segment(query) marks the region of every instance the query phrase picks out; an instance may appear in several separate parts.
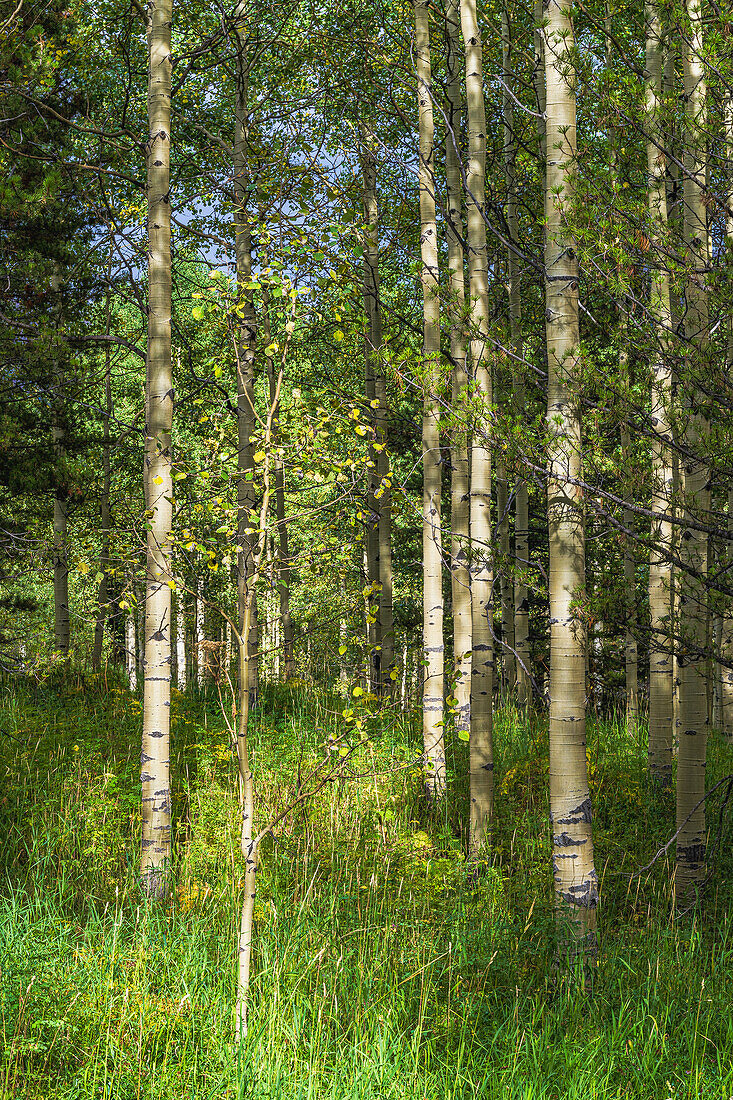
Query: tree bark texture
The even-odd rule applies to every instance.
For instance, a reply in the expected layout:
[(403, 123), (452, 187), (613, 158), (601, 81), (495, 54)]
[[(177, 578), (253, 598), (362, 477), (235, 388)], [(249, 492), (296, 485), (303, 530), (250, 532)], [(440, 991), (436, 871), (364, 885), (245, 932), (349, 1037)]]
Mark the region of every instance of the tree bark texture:
[(447, 114), (446, 153), (446, 180), (447, 202), (446, 232), (448, 249), (450, 346), (452, 365), (452, 401), (454, 424), (451, 452), (451, 586), (453, 617), (453, 664), (457, 735), (468, 738), (470, 733), (470, 717), (472, 646), (470, 571), (470, 500), (469, 496), (467, 334), (465, 314), (464, 237), (462, 208), (463, 204), (460, 157), (463, 106), (462, 99), (459, 0), (447, 0), (445, 21)]
[[(238, 594), (240, 627), (253, 568), (253, 541), (251, 515), (256, 505), (253, 476), (254, 466), (252, 438), (256, 426), (255, 403), (255, 360), (257, 328), (253, 291), (249, 285), (252, 279), (252, 239), (250, 207), (251, 179), (249, 161), (250, 121), (249, 114), (249, 65), (247, 54), (244, 4), (238, 3), (235, 12), (233, 33), (235, 53), (234, 212), (237, 293), (240, 315), (235, 336), (237, 387), (238, 459)], [(249, 617), (248, 662), (249, 689), (252, 703), (256, 700), (259, 686), (258, 631), (256, 604), (251, 604)]]
[(681, 457), (683, 500), (683, 522), (679, 551), (682, 566), (679, 579), (679, 715), (680, 732), (677, 777), (677, 836), (675, 883), (675, 895), (679, 905), (686, 906), (695, 901), (705, 874), (706, 819), (704, 798), (708, 719), (707, 696), (707, 663), (704, 652), (707, 636), (707, 535), (691, 525), (696, 522), (705, 522), (710, 505), (709, 470), (702, 454), (708, 429), (703, 388), (708, 345), (708, 304), (705, 272), (708, 265), (707, 211), (705, 201), (706, 86), (702, 64), (703, 50), (702, 12), (699, 0), (687, 0), (688, 31), (683, 34), (683, 63), (687, 129), (685, 145), (684, 207), (683, 222), (687, 272), (685, 295), (685, 332), (688, 350), (679, 384), (684, 404), (684, 435), (685, 451)]
[(657, 349), (652, 362), (651, 414), (653, 431), (652, 450), (652, 512), (649, 564), (650, 641), (649, 646), (649, 720), (648, 765), (650, 776), (663, 785), (670, 785), (672, 776), (673, 712), (673, 675), (671, 646), (672, 542), (672, 524), (661, 516), (671, 512), (673, 495), (671, 447), (672, 380), (669, 356), (669, 335), (671, 328), (670, 280), (665, 257), (660, 247), (667, 233), (667, 189), (665, 155), (659, 148), (664, 145), (664, 134), (660, 116), (664, 62), (661, 17), (657, 0), (646, 0), (646, 95), (648, 198), (651, 231), (650, 254), (657, 260), (651, 264), (650, 312), (658, 333)]
[(564, 952), (590, 959), (596, 950), (597, 878), (594, 865), (591, 803), (587, 773), (585, 697), (586, 628), (576, 608), (585, 593), (584, 513), (580, 490), (572, 481), (580, 476), (582, 443), (578, 386), (580, 370), (578, 272), (575, 244), (566, 222), (573, 203), (572, 176), (576, 151), (576, 105), (570, 57), (574, 41), (568, 0), (551, 0), (546, 12), (545, 81), (547, 102), (546, 123), (546, 234), (545, 253), (546, 327), (548, 365), (548, 405), (547, 416), (550, 642), (550, 808), (553, 839), (553, 877)]
[(415, 52), (419, 117), (419, 181), (421, 265), (423, 304), (423, 387), (424, 391), (422, 435), (423, 489), (423, 656), (425, 667), (423, 686), (423, 738), (426, 791), (432, 803), (442, 799), (446, 790), (446, 768), (443, 730), (444, 688), (441, 501), (441, 462), (439, 433), (440, 327), (438, 251), (435, 198), (434, 151), (434, 130), (428, 0), (414, 0)]
[(162, 898), (166, 891), (171, 839), (170, 825), (171, 809), (169, 762), (172, 637), (170, 572), (173, 487), (171, 465), (171, 436), (173, 403), (171, 347), (171, 217), (169, 192), (170, 180), (171, 48), (172, 0), (151, 0), (149, 7), (149, 76), (148, 97), (149, 139), (147, 149), (149, 292), (146, 394), (145, 487), (149, 524), (147, 538), (143, 723), (141, 763), (142, 808), (141, 887), (148, 897)]
[(471, 370), (480, 409), (472, 438), (470, 500), (472, 624), (472, 671), (470, 757), (470, 847), (475, 854), (486, 846), (493, 808), (493, 622), (492, 595), (493, 579), (491, 513), (491, 455), (490, 448), (492, 388), (488, 349), (489, 319), (488, 282), (488, 262), (484, 216), (486, 151), (486, 125), (483, 80), (482, 40), (477, 20), (476, 0), (461, 0), (460, 9), (465, 55), (468, 126), (467, 205), (468, 271), (469, 275), (471, 336)]

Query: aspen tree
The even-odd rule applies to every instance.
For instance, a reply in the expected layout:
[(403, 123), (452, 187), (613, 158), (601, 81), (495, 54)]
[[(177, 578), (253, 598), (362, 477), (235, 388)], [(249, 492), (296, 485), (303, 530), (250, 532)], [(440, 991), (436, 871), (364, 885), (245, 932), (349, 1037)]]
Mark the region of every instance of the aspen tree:
[(469, 738), (471, 689), (472, 647), (469, 523), (470, 508), (468, 450), (467, 353), (461, 171), (459, 152), (462, 116), (459, 0), (447, 0), (445, 20), (447, 116), (446, 151), (446, 182), (447, 204), (446, 229), (450, 286), (449, 313), (452, 372), (452, 404), (456, 423), (451, 449), (451, 576), (453, 619), (453, 669), (455, 678), (456, 728), (459, 737)]
[(565, 926), (561, 931), (569, 956), (594, 956), (598, 888), (593, 856), (592, 813), (586, 758), (585, 674), (586, 629), (575, 607), (583, 597), (585, 581), (584, 519), (581, 493), (575, 482), (581, 470), (581, 427), (577, 389), (580, 373), (578, 267), (574, 241), (566, 220), (573, 201), (573, 172), (576, 149), (576, 103), (571, 59), (574, 42), (569, 0), (551, 0), (546, 11), (545, 70), (546, 103), (545, 274), (548, 393), (547, 425), (550, 637), (550, 808), (553, 837), (553, 872), (557, 912)]
[(672, 531), (670, 522), (660, 517), (670, 512), (672, 503), (671, 422), (672, 382), (669, 360), (669, 334), (671, 327), (670, 283), (668, 270), (661, 246), (667, 231), (667, 191), (661, 104), (663, 77), (663, 50), (661, 17), (657, 0), (646, 0), (646, 97), (648, 200), (650, 231), (650, 253), (656, 260), (650, 267), (650, 314), (655, 327), (655, 351), (652, 361), (651, 416), (652, 420), (652, 513), (649, 564), (650, 641), (649, 646), (649, 718), (648, 763), (650, 775), (661, 784), (669, 785), (672, 775), (673, 703), (673, 675), (671, 649), (672, 579), (671, 552)]
[(185, 691), (187, 684), (186, 641), (186, 620), (183, 587), (179, 581), (176, 614), (176, 630), (175, 641), (176, 651), (175, 655), (176, 671), (176, 686), (179, 692)]
[(491, 521), (491, 458), (488, 440), (490, 429), (492, 393), (491, 376), (487, 353), (489, 318), (486, 228), (484, 217), (486, 149), (486, 126), (483, 81), (482, 44), (477, 19), (476, 0), (461, 0), (460, 6), (465, 55), (468, 126), (467, 208), (468, 270), (469, 274), (472, 372), (480, 411), (472, 442), (471, 461), (470, 522), (472, 553), (472, 671), (470, 757), (470, 847), (476, 853), (486, 844), (493, 806), (493, 662)]
[(374, 686), (380, 693), (390, 693), (392, 688), (391, 674), (394, 668), (393, 583), (392, 548), (392, 515), (386, 416), (387, 412), (385, 374), (381, 358), (383, 342), (382, 310), (380, 296), (377, 177), (374, 136), (369, 126), (364, 125), (361, 132), (360, 153), (362, 172), (365, 225), (363, 260), (363, 297), (367, 326), (365, 336), (365, 370), (367, 398), (374, 411), (375, 444), (370, 449), (370, 470), (367, 509), (368, 521), (367, 546), (369, 569), (368, 579), (378, 594), (378, 614), (375, 633), (376, 659), (372, 661)]
[[(497, 509), (499, 513), (501, 552), (504, 563), (501, 585), (503, 643), (503, 664), (507, 689), (512, 693), (519, 686), (518, 701), (524, 707), (527, 699), (527, 677), (525, 667), (528, 656), (528, 631), (526, 582), (522, 576), (528, 553), (527, 485), (521, 477), (515, 485), (515, 549), (520, 556), (515, 563), (520, 567), (513, 586), (509, 564), (510, 548), (508, 484), (503, 465), (498, 471)], [(524, 407), (522, 310), (518, 249), (517, 195), (516, 190), (516, 144), (514, 130), (514, 105), (511, 92), (512, 77), (511, 36), (508, 8), (502, 8), (503, 133), (503, 155), (506, 190), (507, 260), (508, 302), (509, 306), (511, 369), (514, 403), (519, 411)]]
[[(235, 339), (237, 386), (238, 462), (238, 553), (237, 570), (240, 626), (253, 566), (253, 543), (251, 515), (256, 503), (253, 491), (254, 454), (252, 440), (256, 422), (255, 409), (255, 356), (257, 336), (257, 324), (252, 287), (252, 235), (249, 209), (251, 182), (249, 159), (250, 134), (248, 37), (245, 4), (239, 0), (235, 10), (233, 28), (235, 55), (235, 121), (233, 165), (234, 171), (234, 215), (238, 321)], [(258, 636), (257, 603), (254, 599), (249, 610), (249, 690), (254, 703), (258, 692)]]
[[(112, 413), (111, 362), (110, 346), (108, 342), (105, 346), (105, 371), (104, 378), (105, 402), (103, 418), (102, 460), (103, 478), (100, 502), (101, 548), (99, 566), (102, 575), (99, 582), (92, 662), (93, 670), (98, 671), (101, 665), (105, 624), (108, 612), (108, 602), (111, 526), (111, 469), (110, 454), (111, 446), (110, 425)], [(110, 232), (110, 244), (107, 267), (107, 282), (105, 298), (105, 334), (110, 335), (111, 281), (112, 240)]]
[(130, 690), (134, 692), (137, 688), (137, 657), (136, 636), (135, 617), (134, 610), (128, 608), (125, 613), (124, 624), (125, 622), (125, 661), (128, 680)]
[(170, 180), (171, 44), (172, 0), (151, 0), (148, 6), (149, 80), (148, 92), (149, 139), (147, 149), (149, 290), (146, 395), (146, 426), (144, 479), (148, 520), (146, 577), (143, 724), (141, 766), (142, 804), (142, 839), (141, 884), (145, 895), (161, 899), (166, 891), (171, 839), (170, 827), (171, 809), (169, 762), (170, 706), (172, 642), (171, 633), (171, 546), (172, 504), (171, 437), (173, 402), (171, 347), (171, 251)]
[(419, 192), (421, 235), (421, 277), (423, 300), (423, 325), (424, 395), (422, 433), (423, 482), (423, 656), (424, 664), (423, 697), (423, 738), (427, 793), (432, 803), (442, 799), (446, 789), (446, 768), (443, 730), (444, 686), (441, 502), (441, 462), (439, 432), (440, 334), (438, 249), (435, 202), (434, 147), (434, 130), (429, 25), (429, 0), (414, 0), (415, 54), (419, 119)]
[(684, 452), (681, 458), (683, 498), (683, 528), (678, 552), (683, 565), (679, 587), (681, 648), (679, 652), (679, 711), (680, 731), (677, 776), (677, 835), (675, 893), (678, 904), (688, 904), (694, 900), (705, 874), (706, 816), (704, 802), (707, 734), (708, 728), (706, 659), (707, 611), (706, 579), (708, 546), (707, 534), (693, 526), (706, 518), (710, 505), (709, 470), (703, 453), (708, 430), (704, 396), (700, 382), (708, 352), (708, 303), (705, 271), (708, 265), (708, 237), (705, 198), (706, 85), (703, 67), (703, 35), (701, 0), (687, 0), (686, 12), (690, 27), (683, 35), (682, 47), (687, 129), (684, 162), (684, 206), (683, 223), (687, 273), (685, 292), (685, 331), (688, 351), (680, 384), (684, 406)]

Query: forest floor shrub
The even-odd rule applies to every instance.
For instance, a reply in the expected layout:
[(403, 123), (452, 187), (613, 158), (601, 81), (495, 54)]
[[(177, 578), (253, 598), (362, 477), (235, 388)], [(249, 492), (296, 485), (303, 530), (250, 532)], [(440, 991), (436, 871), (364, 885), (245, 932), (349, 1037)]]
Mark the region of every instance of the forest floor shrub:
[[(725, 1098), (733, 1094), (733, 968), (731, 856), (724, 836), (716, 861), (704, 912), (679, 923), (670, 918), (669, 861), (661, 859), (642, 877), (629, 874), (646, 864), (674, 831), (674, 797), (647, 785), (643, 736), (631, 738), (617, 721), (590, 724), (588, 757), (596, 817), (597, 866), (602, 882), (601, 949), (592, 991), (554, 974), (547, 810), (547, 727), (543, 715), (525, 718), (508, 708), (497, 715), (497, 814), (491, 865), (478, 877), (465, 861), (466, 747), (449, 737), (450, 799), (442, 816), (430, 817), (421, 801), (416, 722), (364, 709), (361, 720), (369, 738), (349, 763), (358, 778), (334, 779), (287, 817), (264, 844), (258, 899), (250, 1032), (240, 1055), (233, 1049), (234, 939), (242, 877), (234, 764), (216, 701), (174, 696), (172, 764), (176, 849), (174, 882), (167, 906), (145, 904), (134, 882), (139, 839), (139, 702), (120, 686), (70, 688), (61, 684), (53, 691), (6, 694), (0, 706), (0, 873), (0, 1097), (61, 1098), (215, 1097), (410, 1100), (439, 1098)], [(282, 686), (267, 692), (253, 716), (253, 753), (260, 823), (288, 804), (309, 772), (344, 734), (343, 700)], [(732, 768), (733, 748), (714, 735), (710, 742), (710, 784)]]

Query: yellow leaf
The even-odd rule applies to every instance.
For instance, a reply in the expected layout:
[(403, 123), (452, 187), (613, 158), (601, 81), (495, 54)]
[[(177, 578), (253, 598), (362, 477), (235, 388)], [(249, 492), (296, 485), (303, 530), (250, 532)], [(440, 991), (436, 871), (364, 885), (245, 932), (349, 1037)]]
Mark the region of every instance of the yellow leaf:
[(353, 697), (359, 697), (363, 695), (363, 689), (357, 685), (352, 692)]
[(254, 461), (258, 463), (263, 461), (266, 456), (266, 452), (259, 449), (254, 455)]
[(339, 648), (339, 655), (343, 656), (347, 651), (347, 646), (342, 644)]

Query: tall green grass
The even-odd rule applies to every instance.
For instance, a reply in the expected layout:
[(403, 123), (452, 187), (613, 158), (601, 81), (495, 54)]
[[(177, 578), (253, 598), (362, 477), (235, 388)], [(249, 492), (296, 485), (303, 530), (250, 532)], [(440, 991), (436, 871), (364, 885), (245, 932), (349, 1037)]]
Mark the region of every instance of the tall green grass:
[[(505, 710), (497, 720), (497, 818), (492, 865), (478, 878), (464, 859), (465, 747), (450, 743), (451, 805), (437, 821), (425, 813), (414, 763), (420, 751), (411, 721), (364, 712), (370, 741), (353, 760), (359, 778), (334, 781), (289, 817), (264, 846), (256, 922), (255, 965), (249, 1035), (240, 1053), (233, 1048), (234, 942), (242, 868), (238, 852), (235, 772), (215, 704), (178, 697), (174, 705), (175, 889), (166, 907), (146, 905), (137, 892), (139, 705), (122, 689), (102, 691), (7, 696), (0, 705), (0, 816), (3, 886), (0, 901), (0, 1096), (57, 1098), (218, 1097), (394, 1100), (448, 1098), (730, 1097), (733, 1092), (733, 948), (729, 924), (731, 868), (726, 847), (711, 882), (706, 911), (679, 925), (671, 917), (667, 867), (661, 860), (642, 878), (630, 878), (674, 829), (671, 796), (646, 789), (643, 748), (619, 724), (600, 723), (589, 731), (589, 762), (597, 815), (598, 868), (602, 876), (601, 953), (592, 991), (554, 973), (546, 789), (546, 723)], [(344, 725), (338, 698), (280, 689), (255, 714), (253, 737), (260, 820), (287, 803)], [(711, 776), (730, 768), (730, 747), (711, 741)]]

